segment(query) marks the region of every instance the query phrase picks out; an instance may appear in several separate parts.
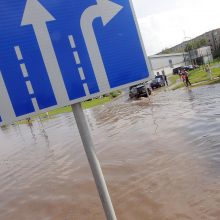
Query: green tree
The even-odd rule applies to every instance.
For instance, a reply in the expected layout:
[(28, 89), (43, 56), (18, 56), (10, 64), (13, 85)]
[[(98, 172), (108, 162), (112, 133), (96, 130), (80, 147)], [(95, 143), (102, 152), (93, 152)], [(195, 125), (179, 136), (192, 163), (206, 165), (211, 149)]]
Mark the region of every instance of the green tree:
[(200, 39), (194, 43), (196, 44), (195, 47), (196, 45), (196, 49), (201, 48), (199, 47), (207, 46), (208, 43), (206, 39), (204, 38)]
[(192, 50), (193, 48), (194, 50), (193, 44), (194, 43), (190, 42), (186, 44), (185, 48), (185, 52), (188, 52)]
[(188, 52), (194, 49), (197, 49), (204, 46), (207, 46), (207, 40), (203, 38), (195, 41), (192, 41), (186, 44), (185, 51), (186, 52)]
[(220, 46), (218, 49), (214, 51), (213, 55), (214, 59), (220, 58)]

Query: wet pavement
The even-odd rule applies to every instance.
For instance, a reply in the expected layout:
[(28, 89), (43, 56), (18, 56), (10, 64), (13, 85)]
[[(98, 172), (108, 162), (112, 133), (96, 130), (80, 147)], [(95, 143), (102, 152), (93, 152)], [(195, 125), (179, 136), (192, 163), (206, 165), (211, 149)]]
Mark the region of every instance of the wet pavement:
[[(220, 109), (220, 85), (202, 87), (191, 90), (184, 89), (176, 91), (163, 91), (152, 96), (150, 101), (145, 98), (135, 101), (128, 101), (126, 96), (121, 97), (117, 101), (86, 111), (90, 127), (94, 138), (98, 156), (102, 165), (116, 211), (119, 220), (220, 220), (220, 214)], [(100, 220), (105, 219), (101, 205), (72, 114), (68, 113), (45, 121), (36, 120), (31, 127), (27, 125), (11, 126), (0, 131), (0, 220)]]

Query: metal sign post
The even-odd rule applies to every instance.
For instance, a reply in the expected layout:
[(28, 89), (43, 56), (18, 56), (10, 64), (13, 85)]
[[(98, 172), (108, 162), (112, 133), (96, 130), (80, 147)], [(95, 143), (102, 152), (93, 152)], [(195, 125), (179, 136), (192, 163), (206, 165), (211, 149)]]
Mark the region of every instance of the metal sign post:
[(81, 103), (71, 105), (75, 118), (79, 131), (84, 147), (90, 166), (91, 169), (95, 180), (97, 189), (104, 209), (107, 220), (117, 220), (113, 206), (111, 200), (107, 187), (98, 158), (97, 157), (91, 135), (85, 115), (82, 108)]

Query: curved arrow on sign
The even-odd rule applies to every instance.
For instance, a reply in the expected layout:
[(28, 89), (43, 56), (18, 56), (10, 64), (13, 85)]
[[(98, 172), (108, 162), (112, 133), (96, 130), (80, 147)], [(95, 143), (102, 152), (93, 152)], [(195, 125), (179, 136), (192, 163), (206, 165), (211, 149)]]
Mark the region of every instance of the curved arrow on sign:
[(63, 79), (62, 75), (57, 59), (52, 43), (48, 29), (46, 24), (47, 22), (57, 20), (36, 0), (27, 0), (27, 1), (22, 21), (21, 26), (32, 25), (37, 39), (46, 68), (48, 73), (49, 79), (51, 83), (57, 102), (57, 104), (62, 106), (66, 104), (69, 100)]
[(96, 18), (101, 17), (104, 26), (108, 24), (122, 9), (123, 8), (122, 6), (108, 0), (97, 0), (97, 4), (89, 7), (82, 14), (80, 22), (81, 28), (83, 35), (87, 48), (91, 62), (96, 78), (99, 88), (100, 92), (102, 92), (110, 89), (109, 81), (107, 75), (101, 54), (99, 48), (93, 27), (93, 22)]

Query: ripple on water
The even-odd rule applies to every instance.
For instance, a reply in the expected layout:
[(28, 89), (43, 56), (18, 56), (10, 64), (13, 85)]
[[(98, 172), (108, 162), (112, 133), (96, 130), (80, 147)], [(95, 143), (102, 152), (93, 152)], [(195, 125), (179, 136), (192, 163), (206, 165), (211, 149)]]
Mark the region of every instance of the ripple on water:
[[(190, 90), (185, 89), (177, 91), (163, 91), (155, 95), (151, 96), (151, 100), (145, 99), (130, 101), (124, 96), (114, 102), (86, 111), (87, 116), (96, 147), (111, 194), (118, 218), (123, 220), (143, 220), (147, 219), (156, 220), (181, 220), (196, 219), (219, 220), (220, 194), (220, 138), (219, 134), (220, 126), (220, 85), (203, 87)], [(77, 219), (84, 220), (105, 219), (99, 199), (72, 113), (56, 116), (50, 120), (41, 122), (37, 121), (30, 127), (26, 125), (12, 126), (0, 131), (0, 219), (9, 220), (68, 220)]]

